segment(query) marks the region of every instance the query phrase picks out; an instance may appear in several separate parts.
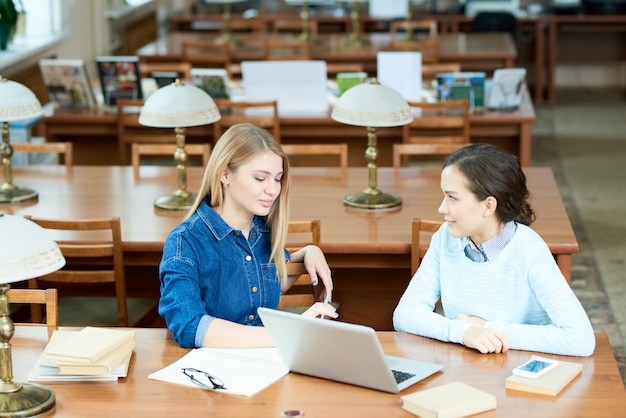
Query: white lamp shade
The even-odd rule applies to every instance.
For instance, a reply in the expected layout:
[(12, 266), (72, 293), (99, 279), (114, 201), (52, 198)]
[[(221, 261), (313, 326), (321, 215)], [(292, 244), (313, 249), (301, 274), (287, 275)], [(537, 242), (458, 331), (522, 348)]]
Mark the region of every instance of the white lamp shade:
[(352, 87), (342, 94), (335, 105), (331, 115), (332, 119), (344, 124), (368, 127), (390, 127), (406, 125), (413, 120), (409, 105), (402, 95), (390, 87), (375, 82), (360, 84)]
[(42, 113), (42, 108), (40, 102), (32, 91), (20, 83), (5, 79), (0, 76), (0, 122), (8, 122), (22, 120), (40, 116)]
[(209, 124), (218, 121), (221, 117), (219, 110), (211, 97), (203, 90), (193, 85), (177, 83), (173, 83), (157, 90), (147, 99), (140, 113), (139, 123), (146, 126), (164, 128), (187, 127)]
[(55, 241), (50, 238), (47, 231), (35, 223), (24, 218), (11, 215), (0, 214), (0, 231), (2, 231), (2, 238), (0, 242), (0, 283), (10, 283), (42, 276), (53, 272), (65, 266), (65, 260)]

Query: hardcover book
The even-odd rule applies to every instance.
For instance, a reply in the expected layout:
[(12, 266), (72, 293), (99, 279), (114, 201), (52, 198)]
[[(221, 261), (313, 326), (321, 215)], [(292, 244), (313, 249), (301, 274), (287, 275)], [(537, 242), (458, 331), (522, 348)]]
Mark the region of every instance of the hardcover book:
[(43, 59), (39, 61), (40, 72), (47, 87), (50, 101), (58, 104), (59, 106), (69, 108), (83, 108), (94, 107), (96, 103), (92, 85), (84, 61), (77, 59)]
[(401, 397), (402, 408), (422, 418), (458, 418), (467, 416), (494, 409), (497, 407), (496, 397), (493, 395), (458, 381), (405, 395)]
[[(538, 378), (527, 378), (515, 375), (509, 376), (505, 382), (505, 387), (509, 389), (547, 395), (556, 396), (573, 380), (582, 372), (582, 364), (564, 361), (559, 361), (559, 365)], [(537, 357), (533, 355), (531, 358)]]
[(139, 69), (139, 58), (135, 56), (99, 56), (95, 58), (100, 80), (104, 104), (107, 106), (115, 106), (118, 98), (143, 99), (141, 80)]
[(228, 80), (227, 71), (224, 69), (200, 68), (192, 68), (191, 73), (192, 81), (195, 86), (203, 90), (207, 93), (214, 99), (229, 99), (228, 86)]

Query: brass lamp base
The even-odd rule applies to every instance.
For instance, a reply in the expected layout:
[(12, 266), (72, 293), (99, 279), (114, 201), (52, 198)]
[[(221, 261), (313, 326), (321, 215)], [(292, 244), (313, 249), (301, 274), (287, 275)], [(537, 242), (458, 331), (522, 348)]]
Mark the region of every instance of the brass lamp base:
[(190, 209), (197, 196), (196, 194), (181, 190), (177, 190), (177, 191), (169, 195), (161, 197), (154, 201), (154, 206), (159, 209), (173, 211), (184, 211)]
[(381, 210), (395, 208), (402, 205), (402, 200), (399, 196), (388, 193), (386, 193), (374, 188), (368, 188), (360, 192), (351, 195), (347, 195), (344, 199), (344, 205), (355, 208), (370, 210)]
[(31, 189), (18, 187), (12, 185), (9, 185), (13, 187), (0, 187), (0, 203), (5, 204), (15, 204), (39, 198), (38, 197), (38, 193)]
[(6, 393), (0, 389), (0, 417), (22, 417), (39, 415), (53, 408), (55, 404), (55, 393), (46, 387), (34, 384), (20, 383), (22, 384), (15, 384), (22, 387), (14, 392)]

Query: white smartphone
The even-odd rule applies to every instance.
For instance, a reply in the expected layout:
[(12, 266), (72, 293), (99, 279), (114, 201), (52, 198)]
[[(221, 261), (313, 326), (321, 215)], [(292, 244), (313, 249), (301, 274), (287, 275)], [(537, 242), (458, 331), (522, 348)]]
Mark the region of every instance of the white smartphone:
[(542, 375), (556, 367), (560, 363), (556, 360), (534, 356), (530, 360), (515, 368), (512, 370), (512, 374), (527, 378), (536, 378)]

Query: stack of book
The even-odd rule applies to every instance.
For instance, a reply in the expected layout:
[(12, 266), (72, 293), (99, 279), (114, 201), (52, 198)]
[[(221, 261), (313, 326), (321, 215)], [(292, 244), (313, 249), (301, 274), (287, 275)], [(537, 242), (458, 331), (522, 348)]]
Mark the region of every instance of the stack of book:
[(36, 381), (116, 381), (120, 377), (126, 377), (133, 351), (135, 346), (134, 331), (112, 329), (92, 327), (86, 327), (79, 331), (55, 330), (39, 360), (29, 375), (27, 380)]

